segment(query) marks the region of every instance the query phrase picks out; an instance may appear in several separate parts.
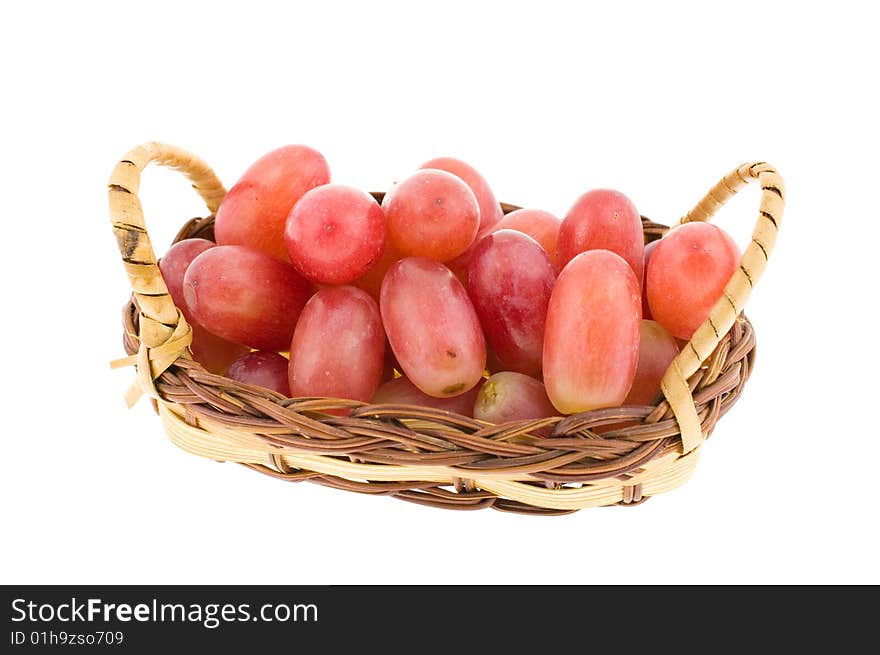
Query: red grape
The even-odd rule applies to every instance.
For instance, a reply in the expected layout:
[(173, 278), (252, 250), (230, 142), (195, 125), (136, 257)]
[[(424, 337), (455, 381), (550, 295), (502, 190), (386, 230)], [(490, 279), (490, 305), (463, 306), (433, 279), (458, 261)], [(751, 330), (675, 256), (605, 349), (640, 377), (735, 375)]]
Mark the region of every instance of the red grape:
[(464, 252), (473, 241), (479, 225), (479, 208), (474, 194), (464, 182), (453, 174), (437, 170), (420, 170), (398, 184), (384, 197), (382, 205), (385, 212), (389, 238), (404, 255), (426, 257), (443, 262), (454, 258)]
[(557, 266), (557, 243), (561, 222), (559, 218), (549, 212), (537, 209), (520, 209), (505, 215), (492, 229), (493, 233), (503, 229), (512, 229), (523, 233), (533, 238), (543, 247), (553, 264)]
[(605, 249), (620, 255), (631, 267), (639, 284), (643, 278), (644, 262), (644, 237), (639, 213), (631, 201), (623, 194), (614, 190), (600, 189), (582, 194), (562, 221), (558, 239), (558, 263), (561, 268), (579, 253), (590, 250)]
[(399, 377), (383, 384), (374, 395), (372, 402), (376, 404), (402, 404), (423, 406), (452, 412), (469, 417), (473, 417), (474, 403), (480, 388), (482, 379), (471, 390), (456, 396), (439, 398), (428, 395), (421, 391), (407, 377)]
[(310, 299), (299, 318), (290, 348), (289, 382), (291, 394), (296, 397), (307, 396), (330, 397), (369, 401), (380, 384), (384, 361), (385, 338), (378, 305), (366, 292), (351, 286), (323, 288)]
[(652, 315), (650, 311), (650, 307), (648, 301), (647, 286), (646, 281), (648, 262), (653, 251), (661, 240), (655, 240), (645, 245), (644, 250), (644, 263), (643, 276), (641, 288), (642, 294), (642, 311), (643, 319), (652, 319)]
[(384, 212), (372, 196), (355, 188), (336, 184), (317, 187), (307, 192), (294, 206), (287, 220), (284, 236), (290, 261), (299, 272), (308, 279), (320, 283), (337, 285), (351, 282), (365, 273), (379, 260), (383, 250), (385, 238)]
[(264, 387), (275, 391), (286, 397), (290, 396), (288, 380), (288, 359), (278, 353), (265, 351), (256, 351), (247, 354), (235, 360), (229, 367), (226, 373), (227, 377), (247, 384)]
[(675, 339), (658, 323), (652, 320), (642, 320), (641, 327), (641, 334), (637, 367), (631, 388), (624, 402), (628, 405), (651, 405), (660, 391), (661, 381), (672, 360), (679, 354), (679, 348)]
[(721, 296), (725, 287), (740, 262), (740, 252), (732, 238), (721, 229), (708, 223), (696, 222), (681, 225), (666, 234), (651, 255), (646, 278), (648, 298), (653, 318), (677, 338), (690, 339), (694, 332), (707, 318), (711, 309)]
[(423, 169), (434, 169), (449, 172), (464, 181), (473, 192), (478, 203), (480, 220), (478, 232), (483, 234), (502, 219), (503, 213), (500, 205), (497, 201), (490, 187), (481, 174), (468, 164), (460, 160), (449, 157), (441, 157), (430, 160), (419, 167)]
[(291, 209), (308, 190), (330, 182), (330, 172), (326, 161), (322, 155), (314, 149), (301, 145), (288, 145), (269, 152), (250, 166), (236, 184), (229, 190), (216, 214), (215, 223), (215, 237), (219, 245), (242, 245), (265, 252), (275, 257), (286, 260), (288, 256), (284, 241), (285, 224)]
[(549, 302), (545, 332), (543, 358), (544, 380), (549, 397), (558, 411), (567, 414), (620, 405), (628, 393), (634, 377), (639, 350), (641, 305), (638, 280), (629, 265), (619, 256), (607, 250), (592, 250), (576, 256), (561, 272)]
[(544, 385), (536, 379), (519, 373), (506, 371), (492, 375), (482, 387), (477, 397), (474, 408), (474, 418), (496, 424), (514, 421), (542, 418), (559, 415), (547, 396)]
[(537, 377), (541, 374), (543, 341), (547, 307), (555, 280), (555, 269), (547, 254), (535, 240), (523, 233), (512, 230), (500, 230), (484, 237), (474, 248), (468, 268), (468, 290), (488, 342), (505, 369)]
[(424, 258), (408, 257), (391, 266), (382, 285), (380, 305), (382, 318), (389, 341), (405, 375), (423, 392), (436, 397), (454, 396), (471, 389), (482, 377), (486, 361), (485, 341), (476, 312), (464, 288), (448, 268), (437, 262)]
[(312, 293), (312, 285), (299, 275), (291, 265), (259, 251), (241, 246), (218, 246), (202, 252), (187, 269), (184, 279), (184, 295), (187, 307), (198, 323), (218, 336), (262, 350), (280, 351), (288, 348), (299, 313)]
[(200, 363), (209, 371), (215, 373), (222, 373), (232, 361), (250, 350), (245, 346), (228, 341), (209, 332), (195, 320), (186, 305), (183, 290), (183, 282), (186, 271), (193, 259), (206, 250), (216, 246), (213, 242), (203, 239), (186, 239), (175, 243), (159, 261), (159, 267), (167, 288), (174, 302), (192, 328), (192, 341), (190, 347), (194, 360)]

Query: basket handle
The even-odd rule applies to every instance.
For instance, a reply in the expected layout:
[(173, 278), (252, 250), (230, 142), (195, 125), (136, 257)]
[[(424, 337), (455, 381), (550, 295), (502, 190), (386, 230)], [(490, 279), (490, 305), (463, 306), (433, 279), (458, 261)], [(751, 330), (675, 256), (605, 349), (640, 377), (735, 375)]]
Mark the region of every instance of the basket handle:
[(180, 148), (156, 142), (148, 142), (129, 151), (113, 170), (109, 182), (109, 211), (114, 233), (139, 311), (139, 335), (142, 352), (135, 356), (114, 362), (114, 366), (149, 362), (149, 367), (138, 365), (139, 385), (147, 391), (153, 382), (179, 355), (185, 352), (191, 340), (191, 329), (171, 299), (157, 264), (157, 259), (147, 232), (142, 209), (138, 196), (141, 173), (151, 161), (180, 171), (188, 177), (212, 214), (216, 212), (226, 192), (216, 175), (203, 160)]
[(680, 224), (696, 221), (708, 221), (722, 205), (750, 182), (757, 181), (760, 185), (762, 192), (757, 221), (750, 242), (745, 249), (738, 267), (726, 286), (721, 297), (712, 308), (707, 319), (696, 331), (689, 342), (669, 366), (662, 380), (661, 388), (680, 426), (683, 452), (687, 453), (700, 445), (706, 436), (702, 431), (688, 380), (714, 350), (721, 339), (731, 328), (747, 302), (753, 287), (763, 272), (774, 246), (783, 214), (785, 193), (783, 179), (772, 166), (763, 162), (742, 165), (721, 179), (693, 209), (680, 219)]

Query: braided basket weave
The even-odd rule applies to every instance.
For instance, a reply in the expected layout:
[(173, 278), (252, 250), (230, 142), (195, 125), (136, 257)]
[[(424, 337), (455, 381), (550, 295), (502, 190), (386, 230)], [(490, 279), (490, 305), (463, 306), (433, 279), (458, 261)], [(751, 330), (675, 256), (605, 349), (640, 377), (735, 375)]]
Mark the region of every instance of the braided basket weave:
[[(206, 372), (190, 355), (191, 329), (168, 294), (146, 229), (138, 195), (141, 172), (151, 161), (184, 172), (206, 203), (210, 217), (188, 221), (175, 240), (193, 237), (213, 238), (213, 217), (226, 191), (211, 169), (198, 157), (172, 146), (151, 142), (131, 150), (114, 169), (109, 184), (110, 219), (134, 294), (124, 309), (124, 343), (129, 356), (113, 363), (113, 367), (135, 365), (138, 378), (125, 397), (131, 406), (143, 392), (150, 396), (171, 440), (185, 451), (215, 460), (237, 462), (254, 470), (286, 481), (308, 481), (351, 491), (390, 496), (430, 506), (453, 509), (494, 509), (534, 514), (561, 514), (587, 507), (635, 503), (679, 486), (691, 476), (704, 440), (739, 397), (753, 367), (755, 333), (742, 310), (772, 251), (782, 216), (785, 194), (781, 177), (766, 163), (745, 164), (725, 176), (680, 222), (709, 220), (716, 210), (747, 183), (756, 180), (763, 191), (756, 226), (738, 268), (706, 320), (666, 371), (657, 405), (594, 410), (575, 415), (494, 425), (445, 411), (405, 405), (368, 405), (355, 401), (325, 398), (286, 398), (274, 392)], [(642, 218), (646, 243), (660, 238), (668, 228)], [(351, 416), (341, 417), (324, 412), (336, 408), (351, 408)], [(553, 431), (547, 439), (532, 435), (549, 425)]]

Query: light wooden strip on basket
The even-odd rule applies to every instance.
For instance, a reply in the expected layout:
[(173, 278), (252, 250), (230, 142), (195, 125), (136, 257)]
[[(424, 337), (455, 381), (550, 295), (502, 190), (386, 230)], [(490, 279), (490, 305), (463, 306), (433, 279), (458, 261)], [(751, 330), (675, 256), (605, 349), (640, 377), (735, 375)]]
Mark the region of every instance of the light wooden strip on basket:
[[(160, 353), (165, 356), (160, 364), (152, 366), (153, 378), (157, 377), (180, 354), (186, 353), (189, 341), (174, 332), (181, 320), (181, 315), (170, 297), (158, 267), (155, 253), (148, 235), (138, 194), (141, 174), (145, 167), (152, 162), (181, 171), (191, 180), (193, 186), (203, 199), (210, 212), (215, 212), (226, 193), (222, 184), (208, 165), (199, 158), (179, 148), (150, 141), (128, 152), (112, 172), (108, 185), (109, 210), (113, 229), (140, 313), (139, 320), (139, 338), (149, 349), (155, 349), (173, 340), (178, 352), (169, 359), (168, 352)], [(151, 362), (160, 352), (150, 352)]]
[[(565, 510), (573, 510), (604, 506), (620, 503), (624, 498), (624, 487), (593, 484), (577, 488), (547, 489), (519, 483), (499, 480), (478, 480), (477, 486), (500, 496), (523, 502), (530, 505)], [(699, 455), (699, 448), (684, 456), (672, 456), (672, 464), (655, 473), (652, 465), (651, 473), (625, 481), (624, 485), (641, 484), (643, 495), (650, 496), (670, 491), (686, 482), (691, 476), (696, 466)]]
[(356, 481), (395, 482), (421, 481), (452, 485), (455, 479), (464, 477), (473, 481), (476, 487), (510, 499), (540, 507), (569, 510), (613, 504), (623, 501), (626, 486), (641, 485), (643, 495), (651, 495), (671, 490), (689, 479), (697, 462), (699, 449), (683, 456), (673, 450), (647, 463), (642, 470), (624, 479), (608, 478), (585, 484), (579, 488), (549, 489), (524, 482), (531, 480), (528, 476), (504, 473), (484, 472), (476, 476), (470, 471), (447, 467), (362, 464), (327, 456), (302, 454), (291, 448), (276, 448), (248, 432), (225, 429), (212, 423), (204, 429), (190, 425), (180, 415), (180, 408), (160, 400), (158, 404), (164, 427), (171, 441), (183, 450), (199, 456), (219, 461), (271, 465), (271, 454), (280, 455), (288, 466)]
[(713, 307), (707, 319), (696, 331), (689, 342), (672, 363), (662, 379), (661, 388), (675, 415), (681, 429), (683, 453), (688, 453), (698, 447), (705, 438), (688, 384), (688, 378), (695, 373), (729, 330), (743, 309), (755, 284), (763, 272), (773, 248), (783, 212), (785, 192), (781, 176), (768, 164), (762, 162), (742, 165), (720, 180), (694, 208), (680, 220), (680, 224), (696, 221), (708, 221), (723, 204), (751, 181), (758, 181), (763, 191), (756, 225), (750, 242), (744, 251), (739, 265), (725, 288), (722, 296)]

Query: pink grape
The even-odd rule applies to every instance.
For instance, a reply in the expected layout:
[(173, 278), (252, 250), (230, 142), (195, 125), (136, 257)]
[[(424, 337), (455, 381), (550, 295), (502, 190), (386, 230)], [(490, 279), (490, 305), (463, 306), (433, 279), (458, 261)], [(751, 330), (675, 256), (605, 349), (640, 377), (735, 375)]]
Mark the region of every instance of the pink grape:
[(678, 344), (671, 334), (655, 321), (651, 320), (641, 320), (641, 334), (637, 367), (631, 388), (624, 402), (627, 405), (651, 405), (660, 391), (661, 380), (672, 361), (679, 353)]
[(543, 247), (553, 264), (557, 267), (557, 244), (561, 222), (559, 218), (549, 212), (537, 209), (530, 209), (526, 208), (514, 211), (504, 216), (492, 229), (492, 233), (504, 229), (512, 229), (523, 233), (533, 238)]
[(399, 251), (405, 255), (425, 257), (444, 262), (454, 258), (466, 250), (475, 239), (479, 223), (479, 208), (473, 192), (461, 179), (448, 172), (428, 169), (418, 171), (398, 184), (384, 197), (382, 205), (387, 222), (388, 235)]
[(557, 416), (558, 413), (548, 398), (544, 385), (534, 378), (515, 372), (506, 371), (494, 374), (487, 380), (478, 393), (474, 407), (474, 418), (496, 424), (508, 422)]
[(544, 249), (532, 238), (520, 232), (505, 229), (487, 235), (475, 247), (468, 268), (468, 291), (489, 344), (505, 370), (514, 371), (535, 377), (541, 374), (544, 331), (547, 308), (556, 278), (554, 266)]
[(567, 414), (620, 405), (629, 391), (635, 374), (639, 349), (641, 310), (639, 283), (631, 268), (620, 256), (606, 250), (592, 250), (578, 255), (568, 263), (559, 276), (550, 299), (545, 330), (543, 358), (544, 380), (549, 397), (558, 411)]
[(435, 261), (423, 258), (409, 257), (396, 263), (388, 270), (381, 289), (380, 306), (383, 322), (389, 341), (405, 375), (426, 394), (437, 397), (456, 396), (472, 388), (482, 377), (486, 361), (486, 345), (476, 312), (464, 288), (448, 268)]
[(208, 371), (219, 374), (225, 371), (230, 363), (250, 349), (245, 346), (228, 341), (211, 333), (199, 324), (186, 306), (183, 290), (183, 284), (185, 273), (191, 262), (200, 254), (206, 250), (216, 246), (210, 240), (193, 238), (180, 241), (173, 245), (159, 261), (159, 267), (163, 278), (174, 303), (182, 313), (192, 329), (192, 340), (190, 348), (194, 359), (205, 367)]
[(470, 390), (456, 396), (441, 398), (430, 396), (421, 391), (407, 377), (398, 377), (383, 384), (374, 395), (372, 402), (376, 404), (402, 404), (423, 406), (452, 412), (473, 418), (474, 403), (482, 383), (482, 379)]
[(500, 205), (486, 180), (478, 171), (468, 164), (460, 160), (449, 157), (439, 157), (425, 163), (419, 168), (441, 170), (452, 174), (464, 181), (473, 192), (478, 204), (480, 218), (478, 232), (483, 235), (498, 222), (502, 219), (503, 213)]
[(639, 212), (630, 200), (622, 193), (607, 189), (597, 189), (581, 195), (563, 220), (560, 228), (558, 240), (558, 266), (564, 266), (577, 254), (590, 250), (605, 249), (620, 255), (631, 267), (639, 284), (643, 278), (644, 262), (644, 237)]
[(229, 367), (226, 373), (227, 377), (247, 384), (264, 387), (275, 391), (286, 397), (290, 396), (288, 380), (288, 360), (284, 356), (274, 352), (262, 351), (255, 351), (242, 356), (234, 361)]
[(677, 338), (689, 340), (698, 327), (706, 320), (712, 307), (721, 297), (724, 289), (738, 265), (741, 257), (737, 245), (727, 233), (710, 223), (694, 222), (679, 226), (667, 233), (653, 252), (649, 262), (646, 279), (648, 300), (653, 318)]
[(366, 273), (381, 257), (385, 241), (385, 223), (383, 211), (373, 197), (363, 191), (343, 185), (327, 184), (306, 192), (293, 208), (287, 220), (284, 236), (290, 261), (303, 276), (314, 282), (336, 285), (349, 283)]
[(312, 293), (312, 286), (288, 263), (256, 250), (241, 246), (216, 246), (198, 255), (186, 271), (183, 288), (186, 305), (197, 321), (208, 330), (225, 339), (263, 350), (279, 351), (288, 349), (299, 314)]
[(292, 208), (307, 191), (330, 181), (330, 172), (326, 161), (322, 155), (314, 149), (301, 145), (289, 145), (274, 150), (263, 156), (248, 168), (236, 184), (229, 190), (216, 214), (215, 223), (215, 236), (219, 245), (241, 245), (262, 251), (280, 259), (287, 260), (287, 252), (284, 241), (285, 224)]
[(329, 397), (369, 401), (379, 386), (383, 372), (385, 340), (379, 309), (376, 303), (366, 292), (351, 286), (323, 288), (311, 298), (300, 315), (290, 347), (289, 381), (291, 394), (296, 397), (308, 396)]

